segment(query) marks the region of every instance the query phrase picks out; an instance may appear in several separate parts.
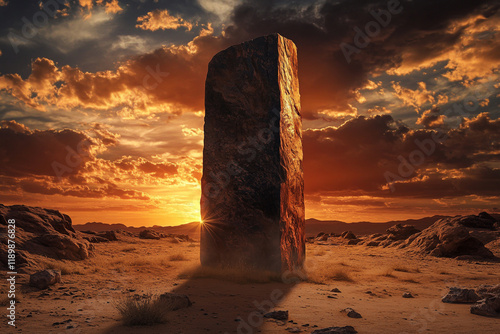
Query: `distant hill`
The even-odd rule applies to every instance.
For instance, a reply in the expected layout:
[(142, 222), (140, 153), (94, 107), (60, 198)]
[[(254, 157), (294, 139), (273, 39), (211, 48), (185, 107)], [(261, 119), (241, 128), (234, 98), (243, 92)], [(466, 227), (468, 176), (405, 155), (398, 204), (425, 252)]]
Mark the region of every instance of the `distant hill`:
[(390, 227), (397, 224), (406, 224), (415, 226), (418, 229), (422, 230), (428, 227), (438, 220), (444, 218), (448, 218), (449, 216), (434, 215), (435, 216), (418, 219), (412, 219), (397, 221), (391, 221), (382, 223), (362, 222), (348, 223), (340, 221), (323, 221), (315, 219), (306, 219), (306, 236), (314, 236), (321, 232), (328, 233), (335, 233), (339, 234), (345, 231), (351, 231), (355, 234), (360, 235), (379, 233), (383, 233)]
[(145, 229), (150, 229), (154, 230), (158, 232), (169, 234), (181, 234), (188, 235), (192, 238), (199, 239), (199, 234), (200, 222), (193, 222), (181, 225), (175, 226), (160, 226), (144, 227), (146, 226), (138, 227), (130, 227), (123, 224), (108, 224), (100, 222), (90, 222), (85, 224), (79, 225), (74, 225), (75, 230), (82, 231), (92, 231), (99, 232), (113, 230), (124, 230), (133, 233), (138, 233)]
[[(306, 236), (314, 236), (321, 232), (328, 233), (335, 233), (339, 234), (345, 231), (351, 231), (355, 234), (360, 235), (364, 235), (378, 233), (383, 233), (390, 227), (397, 224), (407, 224), (415, 226), (418, 229), (422, 230), (428, 227), (438, 220), (450, 217), (450, 216), (435, 215), (435, 216), (418, 219), (414, 219), (391, 221), (382, 223), (364, 222), (346, 223), (346, 222), (334, 220), (330, 221), (323, 221), (312, 218), (306, 220)], [(199, 239), (200, 222), (193, 222), (176, 226), (131, 227), (121, 224), (109, 224), (98, 222), (93, 222), (80, 225), (74, 225), (74, 228), (79, 231), (92, 231), (99, 232), (119, 229), (134, 233), (137, 233), (145, 229), (152, 229), (161, 233), (174, 234), (183, 234), (188, 235), (194, 239)], [(500, 214), (490, 214), (499, 221), (500, 221)]]

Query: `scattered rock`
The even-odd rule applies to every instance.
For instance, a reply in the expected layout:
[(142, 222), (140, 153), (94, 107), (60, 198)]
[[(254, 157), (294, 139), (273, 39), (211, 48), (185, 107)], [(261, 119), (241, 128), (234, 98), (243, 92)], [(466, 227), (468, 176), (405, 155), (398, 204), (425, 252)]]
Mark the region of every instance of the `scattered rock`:
[(345, 314), (349, 317), (352, 318), (362, 318), (362, 316), (357, 312), (354, 309), (350, 308), (346, 308), (340, 311), (340, 312)]
[(358, 244), (363, 240), (359, 239), (353, 239), (349, 240), (347, 244), (350, 245), (356, 245)]
[(367, 243), (366, 246), (372, 247), (376, 247), (379, 246), (380, 243), (377, 241), (371, 241)]
[(337, 288), (335, 288), (330, 291), (336, 293), (341, 293), (341, 291)]
[(495, 296), (487, 298), (480, 300), (475, 304), (471, 306), (470, 311), (473, 314), (489, 317), (500, 317), (500, 295)]
[(61, 271), (49, 269), (47, 270), (40, 271), (34, 274), (30, 275), (29, 285), (37, 288), (41, 290), (46, 289), (51, 285), (61, 282)]
[(139, 233), (139, 237), (142, 239), (149, 239), (158, 240), (161, 238), (159, 234), (155, 231), (150, 229), (145, 229)]
[(266, 318), (270, 318), (272, 319), (285, 321), (288, 320), (288, 311), (274, 311), (272, 312), (267, 313), (263, 316)]
[(303, 331), (298, 327), (290, 327), (285, 329), (290, 333), (300, 333)]
[(160, 300), (167, 301), (171, 307), (174, 311), (192, 306), (192, 303), (187, 295), (171, 293), (164, 293), (159, 296)]
[(478, 295), (474, 289), (464, 289), (455, 287), (451, 287), (449, 292), (442, 298), (442, 302), (447, 303), (474, 303), (481, 299)]
[(401, 296), (404, 298), (414, 298), (414, 297), (411, 293), (407, 292), (406, 292)]
[(358, 332), (351, 326), (345, 326), (343, 327), (332, 327), (321, 329), (316, 330), (311, 333), (312, 334), (357, 334)]

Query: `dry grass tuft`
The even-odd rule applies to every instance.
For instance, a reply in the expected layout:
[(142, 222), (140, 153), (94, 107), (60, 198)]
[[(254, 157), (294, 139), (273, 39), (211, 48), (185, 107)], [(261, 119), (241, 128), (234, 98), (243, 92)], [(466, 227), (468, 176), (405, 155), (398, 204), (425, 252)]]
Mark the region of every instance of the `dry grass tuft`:
[(380, 276), (389, 277), (393, 278), (396, 277), (393, 272), (395, 271), (391, 268), (386, 268), (386, 269), (381, 271)]
[(116, 307), (122, 317), (123, 323), (127, 326), (146, 326), (155, 324), (159, 324), (167, 322), (167, 314), (172, 311), (172, 307), (171, 302), (163, 300), (159, 296), (147, 295), (142, 297), (131, 297), (121, 300), (116, 303)]
[(322, 269), (316, 268), (307, 272), (307, 281), (311, 283), (320, 284), (325, 284), (329, 281), (336, 281), (353, 282), (354, 280), (351, 273), (353, 271), (343, 267), (338, 267), (324, 266), (320, 268)]
[(40, 266), (46, 269), (52, 269), (61, 271), (61, 275), (69, 275), (74, 274), (83, 275), (85, 272), (80, 264), (71, 261), (61, 260), (56, 260), (48, 258), (44, 258), (40, 260)]

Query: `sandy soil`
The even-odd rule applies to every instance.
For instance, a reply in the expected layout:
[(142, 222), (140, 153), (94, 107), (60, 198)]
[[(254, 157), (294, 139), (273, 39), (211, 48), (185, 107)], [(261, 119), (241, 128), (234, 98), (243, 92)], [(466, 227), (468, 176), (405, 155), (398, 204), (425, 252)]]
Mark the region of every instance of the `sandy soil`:
[[(187, 334), (210, 333), (288, 333), (287, 328), (297, 327), (305, 334), (319, 328), (350, 325), (360, 333), (500, 333), (500, 319), (488, 318), (470, 314), (468, 305), (444, 304), (440, 300), (450, 286), (476, 287), (482, 284), (500, 284), (500, 262), (475, 262), (410, 255), (401, 250), (356, 246), (307, 244), (307, 270), (310, 280), (298, 283), (290, 276), (284, 277), (286, 283), (278, 281), (268, 282), (264, 274), (250, 276), (221, 273), (221, 278), (214, 278), (212, 273), (196, 271), (199, 261), (199, 243), (172, 243), (167, 240), (144, 240), (128, 237), (120, 241), (96, 245), (96, 257), (80, 262), (47, 262), (64, 270), (62, 282), (43, 292), (27, 286), (28, 275), (19, 276), (20, 302), (17, 306), (18, 325), (15, 330), (2, 321), (0, 332), (18, 333), (180, 333)], [(165, 292), (186, 293), (195, 304), (189, 308), (172, 312), (167, 323), (148, 327), (124, 327), (115, 304), (133, 294), (159, 294)], [(257, 306), (266, 311), (270, 309), (288, 310), (291, 323), (261, 318)], [(350, 306), (362, 315), (362, 319), (352, 319), (339, 311)], [(416, 298), (402, 298), (404, 292), (410, 292)], [(341, 293), (330, 292), (337, 287)], [(2, 282), (3, 291), (6, 285)]]

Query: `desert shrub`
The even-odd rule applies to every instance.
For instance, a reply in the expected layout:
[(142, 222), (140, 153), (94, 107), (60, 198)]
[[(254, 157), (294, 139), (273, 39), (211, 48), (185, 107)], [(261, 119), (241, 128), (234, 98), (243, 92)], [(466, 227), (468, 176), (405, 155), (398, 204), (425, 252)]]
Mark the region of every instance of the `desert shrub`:
[(135, 296), (120, 300), (116, 303), (116, 307), (120, 314), (121, 314), (123, 323), (127, 326), (146, 326), (155, 324), (159, 324), (167, 322), (167, 314), (172, 311), (172, 306), (170, 301), (166, 301), (158, 296), (156, 295), (146, 295), (139, 297)]

